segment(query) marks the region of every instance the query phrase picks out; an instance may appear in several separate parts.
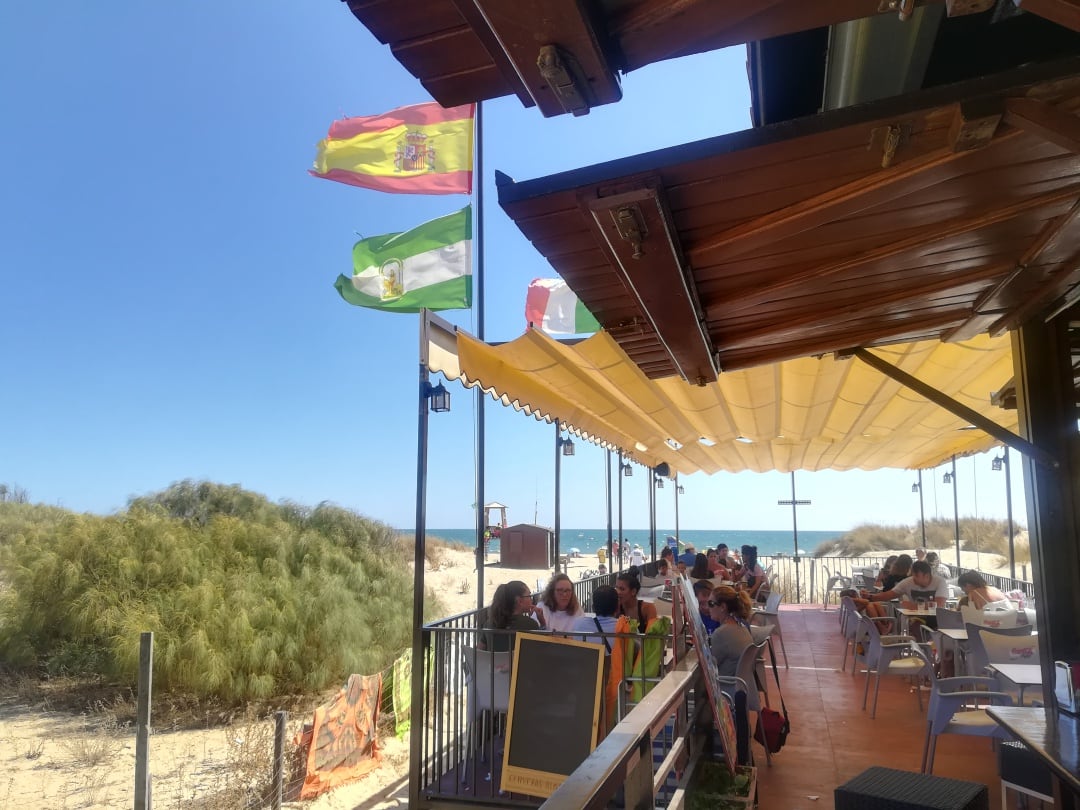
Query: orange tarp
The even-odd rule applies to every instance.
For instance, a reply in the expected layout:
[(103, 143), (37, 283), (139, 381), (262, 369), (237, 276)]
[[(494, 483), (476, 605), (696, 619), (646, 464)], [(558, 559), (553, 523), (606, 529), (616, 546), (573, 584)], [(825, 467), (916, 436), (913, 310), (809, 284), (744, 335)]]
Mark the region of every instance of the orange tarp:
[(316, 709), (311, 730), (304, 733), (308, 746), (305, 758), (306, 771), (300, 796), (302, 800), (311, 799), (334, 788), (363, 776), (379, 765), (376, 734), (376, 723), (381, 698), (382, 674), (367, 676), (353, 674), (334, 700)]

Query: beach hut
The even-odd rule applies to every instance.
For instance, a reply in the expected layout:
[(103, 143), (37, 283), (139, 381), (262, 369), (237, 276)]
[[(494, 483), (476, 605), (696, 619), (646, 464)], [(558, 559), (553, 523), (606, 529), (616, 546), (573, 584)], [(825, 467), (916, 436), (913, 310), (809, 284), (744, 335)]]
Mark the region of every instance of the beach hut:
[(554, 567), (554, 533), (549, 528), (533, 524), (516, 524), (502, 530), (500, 545), (501, 550), (500, 559), (502, 568), (536, 568), (549, 569)]

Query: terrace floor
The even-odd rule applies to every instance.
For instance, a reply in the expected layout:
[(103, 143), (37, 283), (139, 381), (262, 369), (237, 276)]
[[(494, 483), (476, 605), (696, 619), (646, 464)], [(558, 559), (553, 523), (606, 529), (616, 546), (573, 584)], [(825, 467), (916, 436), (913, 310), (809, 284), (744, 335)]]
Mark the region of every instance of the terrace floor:
[[(784, 669), (778, 642), (779, 674), (792, 729), (784, 748), (767, 767), (761, 746), (752, 744), (758, 766), (759, 806), (768, 810), (832, 810), (834, 788), (874, 765), (919, 772), (924, 742), (928, 693), (924, 693), (922, 712), (907, 680), (894, 676), (882, 677), (876, 720), (861, 708), (865, 675), (852, 676), (850, 655), (846, 672), (839, 672), (844, 647), (838, 624), (839, 611), (833, 606), (826, 612), (819, 606), (782, 606), (781, 623), (790, 669)], [(1000, 783), (991, 739), (944, 734), (938, 738), (934, 775), (988, 784), (991, 810), (1001, 810)], [(777, 709), (774, 686), (769, 698)], [(1010, 804), (1015, 804), (1015, 793), (1010, 793)]]

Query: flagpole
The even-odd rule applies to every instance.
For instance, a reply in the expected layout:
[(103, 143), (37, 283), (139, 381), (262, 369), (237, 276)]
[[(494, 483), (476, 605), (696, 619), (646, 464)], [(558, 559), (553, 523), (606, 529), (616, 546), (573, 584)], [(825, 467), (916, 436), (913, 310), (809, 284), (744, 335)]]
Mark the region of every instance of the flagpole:
[[(478, 101), (476, 105), (475, 120), (476, 138), (473, 180), (474, 185), (476, 243), (476, 264), (474, 281), (477, 316), (477, 337), (482, 343), (485, 339), (484, 251), (484, 216), (483, 193), (484, 182), (483, 163), (483, 147), (482, 102)], [(485, 603), (484, 589), (485, 577), (484, 571), (485, 561), (484, 547), (485, 517), (485, 395), (481, 385), (476, 387), (477, 412), (476, 449), (476, 473), (477, 585), (477, 608), (482, 608)], [(502, 539), (500, 531), (500, 560)]]

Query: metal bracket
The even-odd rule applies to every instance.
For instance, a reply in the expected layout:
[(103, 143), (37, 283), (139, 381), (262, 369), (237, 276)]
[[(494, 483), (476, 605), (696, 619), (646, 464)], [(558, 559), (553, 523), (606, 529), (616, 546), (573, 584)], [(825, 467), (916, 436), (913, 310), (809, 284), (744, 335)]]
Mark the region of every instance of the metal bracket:
[(632, 257), (638, 260), (645, 255), (642, 246), (644, 240), (649, 234), (639, 207), (635, 204), (622, 206), (610, 212), (619, 234), (622, 239), (631, 243), (633, 250)]

